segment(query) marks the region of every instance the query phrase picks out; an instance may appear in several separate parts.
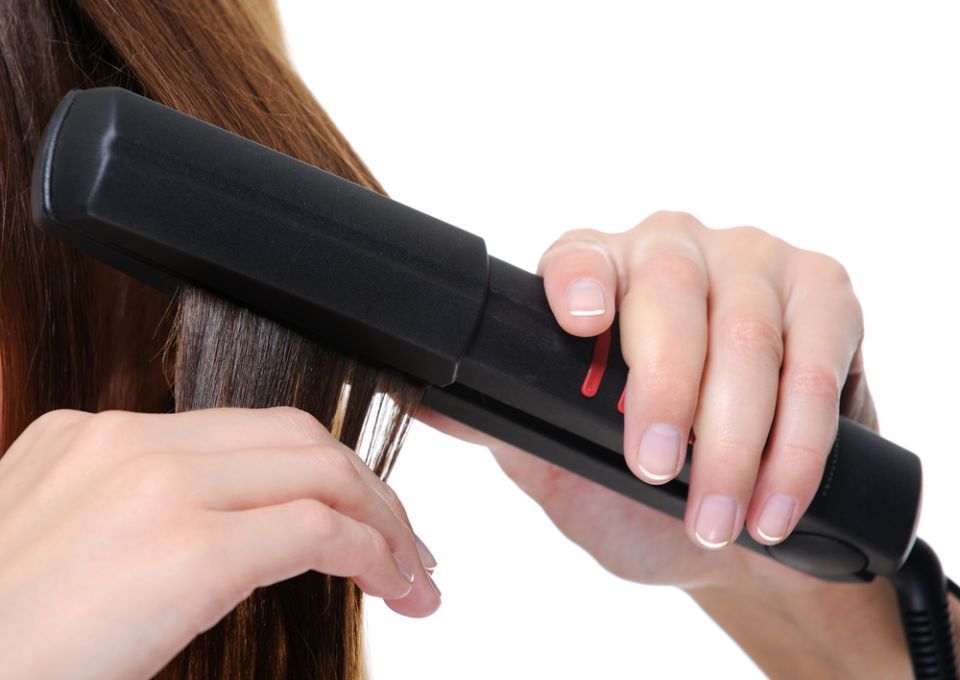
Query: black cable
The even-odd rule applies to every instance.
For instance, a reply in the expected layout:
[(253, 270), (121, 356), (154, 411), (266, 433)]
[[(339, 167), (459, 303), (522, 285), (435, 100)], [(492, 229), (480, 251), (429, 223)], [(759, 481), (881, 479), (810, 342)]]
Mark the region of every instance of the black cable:
[(947, 600), (948, 589), (956, 595), (960, 591), (955, 584), (944, 576), (939, 560), (929, 545), (917, 538), (911, 553), (899, 571), (889, 577), (896, 589), (903, 627), (905, 631), (915, 677), (919, 680), (957, 680), (957, 671), (953, 624)]

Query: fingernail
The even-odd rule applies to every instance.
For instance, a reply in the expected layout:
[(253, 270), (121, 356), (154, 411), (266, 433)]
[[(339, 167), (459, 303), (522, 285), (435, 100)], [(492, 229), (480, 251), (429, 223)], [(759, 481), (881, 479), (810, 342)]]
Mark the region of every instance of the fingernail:
[(414, 533), (415, 542), (421, 561), (426, 571), (431, 572), (437, 567), (437, 561), (431, 552), (418, 536)]
[(401, 559), (398, 555), (394, 554), (393, 556), (397, 567), (400, 572), (407, 581), (411, 583), (414, 581), (414, 573), (410, 569)]
[(776, 542), (781, 540), (786, 536), (794, 512), (797, 506), (796, 499), (784, 493), (778, 493), (768, 498), (764, 505), (757, 523), (757, 533), (767, 541)]
[(567, 289), (567, 300), (568, 310), (571, 315), (580, 317), (599, 316), (605, 314), (605, 298), (603, 288), (595, 279), (581, 278), (570, 283)]
[(668, 424), (656, 423), (647, 427), (642, 437), (637, 459), (638, 465), (649, 479), (653, 481), (664, 481), (670, 479), (677, 473), (680, 463), (680, 431)]
[(721, 548), (728, 544), (733, 539), (734, 523), (737, 513), (737, 502), (729, 496), (718, 494), (709, 494), (702, 499), (695, 526), (696, 539), (706, 548), (715, 549)]
[(431, 575), (428, 572), (428, 580), (433, 589), (438, 597), (438, 598), (442, 597), (442, 594)]

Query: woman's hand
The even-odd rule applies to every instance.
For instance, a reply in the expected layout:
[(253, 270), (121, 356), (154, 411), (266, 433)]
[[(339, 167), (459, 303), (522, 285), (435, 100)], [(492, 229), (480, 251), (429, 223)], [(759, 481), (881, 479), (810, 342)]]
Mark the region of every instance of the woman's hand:
[(542, 507), (561, 530), (611, 572), (636, 582), (674, 585), (686, 590), (771, 677), (909, 677), (909, 664), (892, 589), (884, 579), (865, 586), (827, 583), (731, 544), (745, 527), (758, 542), (773, 545), (789, 535), (813, 498), (837, 430), (839, 412), (876, 430), (876, 413), (864, 378), (860, 347), (863, 334), (862, 312), (844, 267), (828, 256), (794, 247), (756, 228), (709, 229), (688, 214), (661, 212), (622, 234), (582, 230), (566, 233), (543, 256), (540, 266), (548, 300), (561, 327), (574, 335), (595, 336), (609, 327), (619, 312), (622, 351), (629, 369), (625, 399), (625, 457), (632, 472), (651, 484), (663, 484), (678, 473), (691, 429), (696, 433), (686, 516), (684, 523), (426, 409), (417, 417), (449, 434), (490, 447), (505, 472)]
[(755, 228), (709, 229), (686, 213), (656, 213), (629, 231), (617, 235), (583, 229), (567, 233), (547, 250), (540, 262), (547, 297), (561, 327), (578, 336), (594, 336), (607, 329), (619, 311), (621, 346), (629, 371), (625, 395), (624, 456), (634, 474), (652, 484), (662, 484), (677, 475), (691, 429), (696, 433), (686, 516), (682, 522), (424, 408), (417, 417), (449, 434), (490, 447), (506, 474), (541, 505), (558, 527), (614, 574), (643, 583), (675, 585), (685, 590), (772, 677), (910, 677), (910, 667), (892, 588), (881, 578), (868, 585), (827, 583), (732, 544), (744, 526), (759, 543), (775, 544), (788, 536), (814, 496), (837, 431), (839, 412), (876, 430), (876, 414), (864, 376), (860, 345), (863, 335), (862, 313), (844, 268), (830, 257), (792, 246)]
[(774, 544), (787, 537), (813, 498), (837, 430), (841, 391), (847, 407), (873, 411), (862, 375), (860, 345), (863, 335), (862, 312), (844, 267), (830, 257), (795, 247), (756, 228), (710, 229), (686, 213), (656, 213), (628, 232), (611, 234), (590, 230), (569, 231), (547, 250), (540, 262), (547, 298), (561, 327), (577, 336), (595, 336), (607, 329), (619, 312), (622, 351), (629, 370), (625, 397), (624, 456), (632, 472), (651, 484), (663, 484), (680, 472), (691, 427), (695, 434), (690, 487), (684, 524), (541, 460), (429, 413), (422, 418), (448, 432), (489, 445), (506, 472), (545, 509), (558, 526), (609, 570), (627, 579), (689, 588), (721, 582), (743, 573), (742, 551), (723, 550), (745, 527), (759, 543)]
[(77, 411), (52, 411), (31, 424), (0, 461), (0, 644), (4, 677), (68, 677), (124, 678), (152, 676), (196, 635), (214, 625), (253, 590), (311, 570), (350, 578), (367, 594), (384, 598), (392, 609), (410, 616), (426, 616), (439, 606), (439, 594), (426, 570), (436, 566), (428, 552), (421, 553), (403, 509), (391, 490), (310, 415), (291, 407), (262, 410), (218, 409), (159, 415), (107, 412), (95, 415)]

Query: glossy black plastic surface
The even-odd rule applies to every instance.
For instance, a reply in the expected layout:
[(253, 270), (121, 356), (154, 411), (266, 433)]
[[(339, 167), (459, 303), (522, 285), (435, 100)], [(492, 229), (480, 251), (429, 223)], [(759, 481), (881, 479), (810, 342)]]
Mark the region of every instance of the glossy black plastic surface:
[(184, 280), (207, 287), (336, 347), (370, 356), (389, 357), (393, 366), (435, 384), (450, 384), (474, 330), (485, 298), (487, 255), (482, 239), (329, 173), (116, 87), (73, 92), (64, 100), (50, 123), (35, 180), (34, 213), (39, 226), (117, 267), (171, 292)]

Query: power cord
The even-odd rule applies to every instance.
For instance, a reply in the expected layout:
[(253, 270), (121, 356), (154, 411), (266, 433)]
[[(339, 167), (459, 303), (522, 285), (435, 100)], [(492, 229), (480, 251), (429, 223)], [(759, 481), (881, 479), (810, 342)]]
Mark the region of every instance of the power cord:
[(889, 577), (895, 587), (903, 625), (908, 645), (915, 677), (919, 680), (957, 680), (957, 665), (953, 623), (948, 603), (948, 590), (960, 598), (960, 588), (951, 580), (945, 577), (940, 562), (932, 548), (918, 537), (909, 556), (899, 571)]

